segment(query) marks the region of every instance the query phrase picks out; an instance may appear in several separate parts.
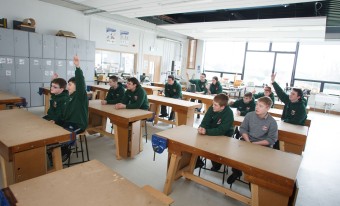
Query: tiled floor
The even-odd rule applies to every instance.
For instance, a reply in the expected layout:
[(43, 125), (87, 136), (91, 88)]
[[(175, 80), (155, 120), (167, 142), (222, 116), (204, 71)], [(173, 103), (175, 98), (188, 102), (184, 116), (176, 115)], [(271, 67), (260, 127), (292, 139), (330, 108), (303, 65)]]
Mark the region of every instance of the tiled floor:
[[(340, 168), (340, 137), (339, 133), (340, 117), (333, 115), (310, 112), (308, 117), (312, 119), (312, 124), (309, 133), (307, 144), (298, 176), (298, 181), (300, 189), (296, 205), (301, 206), (332, 206), (340, 205)], [(148, 122), (149, 141), (144, 144), (144, 151), (132, 159), (120, 160), (115, 160), (115, 147), (113, 139), (107, 137), (89, 136), (88, 140), (91, 159), (97, 159), (140, 186), (148, 184), (161, 191), (163, 190), (166, 172), (167, 153), (166, 151), (162, 154), (156, 154), (156, 158), (153, 162), (153, 151), (151, 146), (150, 135), (162, 130), (171, 128), (172, 127), (161, 123), (157, 126), (153, 126)], [(244, 204), (223, 195), (193, 182), (187, 181), (182, 178), (173, 185), (174, 190), (170, 195), (175, 201), (172, 205), (176, 206), (193, 205), (197, 206), (210, 205), (218, 206), (233, 205), (244, 205)], [(202, 171), (202, 175), (206, 178), (217, 183), (221, 184), (222, 175), (208, 171)], [(236, 190), (246, 195), (250, 194), (248, 186), (237, 181), (233, 186), (233, 190)], [(31, 108), (30, 111), (42, 116), (43, 110), (42, 106), (37, 108)], [(195, 128), (199, 125), (201, 119), (195, 119)], [(226, 182), (224, 186), (229, 187)]]

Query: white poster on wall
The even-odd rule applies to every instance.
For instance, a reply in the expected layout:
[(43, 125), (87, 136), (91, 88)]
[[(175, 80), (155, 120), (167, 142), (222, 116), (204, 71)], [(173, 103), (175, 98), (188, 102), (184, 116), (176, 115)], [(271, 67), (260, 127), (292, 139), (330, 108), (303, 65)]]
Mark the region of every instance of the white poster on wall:
[(117, 31), (116, 29), (107, 27), (106, 30), (106, 40), (108, 44), (114, 44), (116, 43), (117, 35), (116, 36)]
[(120, 31), (120, 42), (121, 46), (128, 46), (129, 44), (129, 32), (127, 31)]

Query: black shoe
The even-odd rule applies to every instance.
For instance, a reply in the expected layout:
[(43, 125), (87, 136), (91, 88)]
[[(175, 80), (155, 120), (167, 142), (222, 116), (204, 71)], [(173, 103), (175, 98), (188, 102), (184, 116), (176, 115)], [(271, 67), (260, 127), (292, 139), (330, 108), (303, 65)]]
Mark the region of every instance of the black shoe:
[(220, 170), (221, 166), (218, 167), (212, 166), (210, 170), (213, 171), (217, 172), (218, 171)]
[(204, 166), (204, 163), (199, 157), (196, 162), (195, 169), (198, 168), (200, 168)]
[(169, 115), (167, 114), (163, 114), (159, 115), (159, 117), (167, 117)]
[(227, 179), (227, 183), (229, 184), (233, 184), (237, 178), (238, 180), (239, 176), (240, 178), (242, 174), (238, 174), (233, 172)]
[(170, 121), (174, 120), (174, 117), (172, 116), (170, 116), (168, 120)]
[(201, 118), (200, 117), (200, 114), (197, 114), (197, 119)]

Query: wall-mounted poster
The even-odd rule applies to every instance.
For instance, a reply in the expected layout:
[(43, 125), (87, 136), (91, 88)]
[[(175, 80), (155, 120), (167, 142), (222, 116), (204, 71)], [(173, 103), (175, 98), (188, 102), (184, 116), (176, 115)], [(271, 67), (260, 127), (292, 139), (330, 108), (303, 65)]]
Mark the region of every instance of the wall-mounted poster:
[(120, 31), (120, 36), (121, 46), (128, 46), (129, 44), (129, 32), (127, 31)]
[(116, 29), (107, 27), (106, 30), (106, 35), (107, 43), (111, 44), (115, 44), (116, 43), (117, 35), (116, 36), (117, 31)]

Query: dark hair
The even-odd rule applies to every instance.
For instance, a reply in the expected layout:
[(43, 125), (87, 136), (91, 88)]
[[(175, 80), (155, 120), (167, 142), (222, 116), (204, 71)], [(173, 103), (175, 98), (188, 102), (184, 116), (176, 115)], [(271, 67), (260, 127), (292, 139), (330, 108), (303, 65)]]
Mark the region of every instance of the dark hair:
[(201, 76), (202, 74), (205, 78), (206, 76), (206, 74), (205, 73), (201, 73)]
[(228, 104), (229, 98), (226, 94), (220, 93), (221, 94), (217, 94), (214, 98), (213, 101), (217, 102), (220, 106), (226, 106)]
[(252, 98), (253, 96), (254, 95), (250, 92), (248, 92), (244, 94), (244, 97), (247, 97)]
[(75, 84), (75, 77), (71, 77), (68, 81), (68, 83), (71, 82)]
[(114, 75), (113, 75), (108, 78), (115, 82), (118, 82), (118, 77)]
[(261, 97), (260, 97), (257, 102), (261, 102), (265, 104), (266, 106), (271, 107), (273, 103), (271, 99), (269, 97), (265, 96)]
[(272, 92), (271, 89), (271, 87), (269, 86), (265, 86), (264, 89), (264, 91), (268, 91)]
[(173, 81), (175, 79), (174, 76), (175, 75), (169, 75), (168, 78), (171, 78)]
[(216, 79), (214, 80), (218, 81), (218, 77), (216, 76), (214, 76), (213, 79)]
[(133, 83), (135, 85), (136, 85), (137, 88), (140, 84), (138, 80), (139, 79), (134, 78), (136, 77), (130, 77), (132, 78), (128, 78), (127, 81)]
[(56, 78), (54, 79), (50, 82), (58, 85), (59, 85), (60, 88), (65, 89), (66, 89), (66, 85), (67, 85), (66, 81), (62, 78)]
[(296, 92), (297, 92), (297, 94), (300, 98), (301, 100), (303, 96), (303, 92), (302, 89), (298, 88), (293, 88), (292, 90)]

